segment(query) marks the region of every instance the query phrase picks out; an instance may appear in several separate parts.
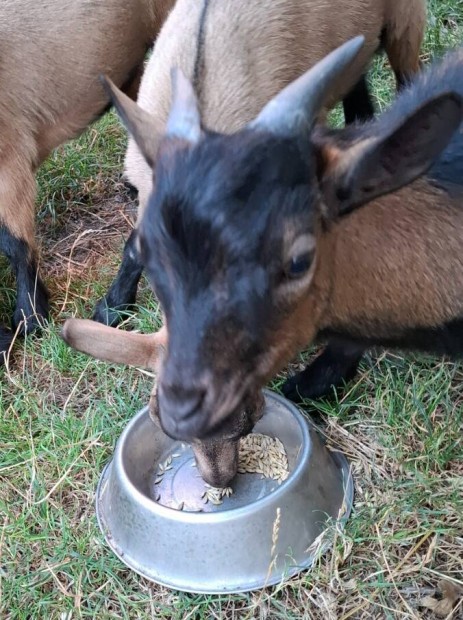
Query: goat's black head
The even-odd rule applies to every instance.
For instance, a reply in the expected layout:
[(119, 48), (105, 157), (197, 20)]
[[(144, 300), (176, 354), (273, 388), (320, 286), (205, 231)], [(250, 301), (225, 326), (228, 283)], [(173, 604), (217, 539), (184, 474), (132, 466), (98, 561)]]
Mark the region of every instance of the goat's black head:
[(158, 394), (162, 424), (167, 432), (188, 439), (212, 432), (232, 413), (238, 415), (258, 376), (262, 383), (268, 375), (268, 344), (272, 340), (289, 300), (308, 284), (313, 273), (313, 259), (315, 223), (311, 206), (317, 199), (310, 192), (310, 152), (302, 153), (293, 142), (250, 131), (227, 138), (207, 133), (195, 147), (178, 149), (165, 157), (165, 147), (161, 147), (157, 170), (157, 184), (139, 228), (139, 240), (142, 259), (165, 314), (169, 335), (168, 353), (158, 381)]
[[(218, 135), (201, 127), (195, 97), (190, 84), (180, 73), (175, 74), (172, 110), (155, 165), (156, 185), (138, 229), (141, 257), (165, 314), (169, 337), (167, 354), (158, 379), (159, 413), (163, 427), (171, 436), (187, 440), (219, 435), (231, 440), (251, 429), (243, 420), (244, 403), (318, 330), (329, 289), (329, 251), (322, 254), (323, 231), (333, 217), (358, 206), (383, 193), (395, 190), (424, 172), (461, 121), (461, 99), (454, 94), (441, 94), (420, 107), (403, 122), (403, 117), (377, 137), (370, 129), (343, 136), (314, 129), (315, 119), (333, 83), (355, 57), (364, 40), (360, 36), (337, 49), (272, 100), (252, 123), (234, 135)], [(114, 100), (148, 162), (153, 160), (140, 118), (141, 110), (132, 116), (118, 94)]]

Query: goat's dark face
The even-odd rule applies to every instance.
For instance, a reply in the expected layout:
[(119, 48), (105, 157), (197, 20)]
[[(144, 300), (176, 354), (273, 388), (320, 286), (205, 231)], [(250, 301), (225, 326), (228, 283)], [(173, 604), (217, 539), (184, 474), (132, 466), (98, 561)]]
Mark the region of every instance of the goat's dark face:
[(265, 133), (246, 130), (233, 136), (205, 135), (197, 145), (184, 145), (167, 139), (160, 148), (156, 170), (156, 186), (138, 230), (142, 260), (164, 311), (169, 335), (168, 351), (158, 381), (158, 394), (161, 423), (168, 434), (187, 440), (217, 433), (235, 436), (250, 426), (237, 422), (246, 401), (271, 375), (281, 353), (280, 347), (275, 345), (275, 334), (309, 287), (315, 264), (315, 205), (318, 199), (314, 178), (311, 151), (292, 140), (285, 140)]
[(308, 134), (325, 97), (327, 85), (347, 67), (363, 45), (363, 36), (342, 46), (275, 98), (247, 128), (232, 137), (203, 132), (196, 97), (191, 85), (179, 71), (173, 73), (172, 103), (164, 139), (160, 146), (154, 119), (107, 82), (113, 101), (146, 160), (155, 172), (155, 188), (139, 226), (139, 244), (142, 260), (164, 311), (169, 335), (167, 353), (159, 374), (157, 394), (161, 425), (170, 436), (188, 440), (209, 437), (233, 440), (251, 430), (253, 421), (246, 411), (247, 400), (256, 401), (256, 392), (293, 348), (288, 343), (299, 339), (303, 331), (298, 325), (281, 339), (289, 323), (298, 323), (297, 300), (303, 299), (316, 269), (315, 244), (317, 191), (315, 182), (315, 164)]

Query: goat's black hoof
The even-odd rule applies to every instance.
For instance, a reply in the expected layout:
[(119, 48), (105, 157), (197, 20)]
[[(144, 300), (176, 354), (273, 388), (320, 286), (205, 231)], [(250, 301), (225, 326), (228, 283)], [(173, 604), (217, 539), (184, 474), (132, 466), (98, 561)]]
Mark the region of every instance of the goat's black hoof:
[(290, 400), (296, 403), (300, 403), (304, 400), (313, 398), (313, 390), (310, 389), (310, 386), (305, 385), (304, 381), (300, 379), (302, 379), (303, 372), (300, 372), (286, 380), (282, 387), (282, 391), (285, 397)]
[(338, 368), (320, 364), (321, 357), (319, 357), (302, 371), (287, 379), (282, 387), (283, 395), (294, 402), (299, 403), (305, 400), (313, 400), (332, 395), (333, 389), (341, 385), (352, 377), (348, 375), (339, 374)]
[(112, 307), (108, 305), (106, 298), (102, 298), (97, 304), (93, 313), (92, 320), (108, 326), (115, 327), (121, 323), (125, 317), (123, 313), (130, 309), (131, 305), (127, 305), (116, 307)]
[(3, 326), (0, 326), (0, 365), (4, 364), (5, 358), (13, 340), (13, 334), (10, 330)]
[(304, 370), (289, 378), (282, 386), (282, 391), (285, 397), (296, 403), (301, 403), (306, 400), (315, 400), (333, 395), (335, 388), (339, 386), (330, 381), (321, 383), (319, 382), (308, 380)]
[(12, 326), (14, 331), (18, 330), (19, 335), (23, 336), (41, 328), (49, 317), (49, 298), (47, 289), (39, 278), (33, 288), (29, 287), (25, 289), (18, 290), (18, 293), (15, 310), (12, 319)]
[(282, 387), (283, 395), (294, 402), (299, 403), (305, 400), (315, 400), (319, 398), (325, 397), (333, 394), (333, 389), (343, 383), (348, 378), (333, 372), (338, 369), (322, 365), (318, 361), (322, 358), (318, 358), (302, 371), (287, 379)]
[(45, 324), (48, 313), (44, 315), (34, 314), (27, 316), (23, 309), (17, 309), (14, 314), (12, 323), (13, 325), (13, 329), (21, 336), (25, 336), (26, 334), (30, 334), (41, 329)]
[(44, 325), (49, 315), (48, 297), (44, 297), (40, 300), (36, 299), (35, 306), (25, 305), (17, 306), (12, 317), (12, 325), (14, 331), (18, 331), (19, 335), (24, 336), (42, 328)]

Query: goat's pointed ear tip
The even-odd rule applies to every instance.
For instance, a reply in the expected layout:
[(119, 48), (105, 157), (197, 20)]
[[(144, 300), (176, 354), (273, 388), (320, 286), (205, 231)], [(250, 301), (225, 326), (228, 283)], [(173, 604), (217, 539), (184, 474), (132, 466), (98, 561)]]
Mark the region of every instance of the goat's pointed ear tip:
[(110, 82), (109, 78), (104, 74), (100, 74), (99, 73), (98, 78), (102, 86), (106, 88), (109, 86), (109, 82)]
[(108, 95), (111, 99), (115, 99), (118, 94), (118, 89), (112, 80), (108, 76), (104, 74), (99, 74), (99, 80), (102, 86)]

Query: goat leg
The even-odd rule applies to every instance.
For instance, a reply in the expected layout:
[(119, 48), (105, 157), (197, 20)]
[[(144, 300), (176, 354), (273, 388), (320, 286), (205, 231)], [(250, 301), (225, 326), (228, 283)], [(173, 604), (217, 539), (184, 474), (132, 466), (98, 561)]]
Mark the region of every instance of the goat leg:
[(346, 125), (355, 122), (364, 122), (373, 118), (375, 112), (372, 100), (368, 88), (365, 76), (362, 76), (357, 83), (343, 99), (343, 107)]
[(129, 309), (135, 304), (138, 285), (143, 269), (135, 243), (137, 231), (133, 230), (128, 239), (125, 245), (121, 264), (117, 274), (110, 287), (107, 293), (97, 304), (93, 316), (93, 320), (108, 326), (116, 326), (121, 320), (120, 313)]
[(0, 251), (5, 254), (15, 274), (17, 291), (16, 304), (12, 320), (14, 331), (18, 328), (20, 334), (33, 331), (48, 315), (48, 293), (38, 274), (35, 253), (35, 206), (36, 188), (32, 165), (27, 158), (10, 144), (4, 144), (1, 152), (8, 153), (8, 157), (4, 157), (0, 164)]
[(13, 235), (4, 225), (0, 230), (0, 249), (8, 258), (15, 274), (16, 282), (16, 304), (12, 319), (13, 330), (19, 329), (19, 335), (32, 332), (43, 324), (43, 320), (47, 318), (49, 311), (48, 292), (38, 273), (37, 262), (32, 249), (27, 242)]
[(333, 389), (352, 379), (356, 373), (360, 361), (365, 349), (361, 344), (353, 342), (331, 340), (320, 355), (302, 371), (287, 380), (282, 388), (284, 395), (294, 402), (300, 402), (305, 399), (316, 399), (331, 394)]
[[(43, 319), (48, 317), (49, 309), (48, 292), (38, 273), (36, 260), (34, 256), (27, 258), (27, 252), (24, 247), (23, 252), (23, 257), (16, 261), (14, 267), (17, 285), (17, 296), (16, 305), (12, 321), (14, 330), (20, 326), (19, 333), (21, 334), (28, 333), (43, 325)], [(24, 242), (18, 242), (18, 249), (24, 246)]]

